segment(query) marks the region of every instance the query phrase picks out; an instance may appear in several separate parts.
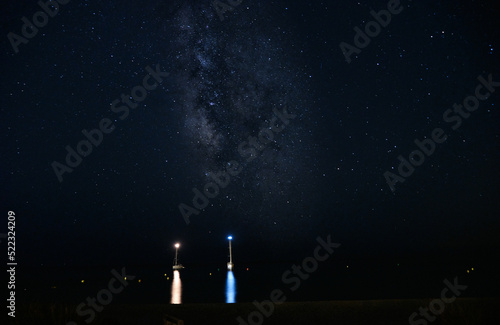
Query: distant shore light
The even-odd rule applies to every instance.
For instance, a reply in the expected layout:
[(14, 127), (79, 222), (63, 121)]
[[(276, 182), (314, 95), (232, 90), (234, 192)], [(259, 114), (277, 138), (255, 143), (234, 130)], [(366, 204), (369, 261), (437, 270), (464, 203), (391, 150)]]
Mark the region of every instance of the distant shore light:
[(233, 239), (232, 236), (228, 236), (228, 239), (231, 240)]

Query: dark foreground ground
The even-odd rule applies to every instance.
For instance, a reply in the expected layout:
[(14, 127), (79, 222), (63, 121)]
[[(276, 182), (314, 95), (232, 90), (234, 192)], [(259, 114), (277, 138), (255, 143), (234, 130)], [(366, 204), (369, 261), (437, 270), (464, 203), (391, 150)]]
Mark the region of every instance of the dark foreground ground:
[[(372, 325), (409, 324), (409, 316), (421, 307), (427, 307), (432, 299), (416, 300), (387, 300), (353, 301), (297, 302), (291, 302), (278, 305), (269, 317), (264, 317), (264, 324), (333, 324), (337, 325), (368, 324)], [(239, 324), (235, 319), (239, 316), (246, 320), (248, 315), (257, 309), (252, 303), (218, 304), (152, 305), (135, 305), (115, 304), (111, 303), (101, 312), (97, 314), (94, 320), (89, 324), (102, 325), (145, 325), (164, 324), (163, 315), (170, 315), (183, 320), (185, 325), (224, 324)], [(498, 324), (499, 314), (500, 298), (461, 298), (452, 303), (446, 304), (443, 313), (427, 324), (451, 324), (455, 325), (466, 324)], [(28, 324), (32, 325), (57, 324), (65, 324), (72, 319), (77, 324), (87, 324), (84, 318), (77, 316), (74, 305), (34, 303), (18, 306), (15, 320), (12, 324)], [(419, 325), (423, 325), (427, 322), (420, 321)]]

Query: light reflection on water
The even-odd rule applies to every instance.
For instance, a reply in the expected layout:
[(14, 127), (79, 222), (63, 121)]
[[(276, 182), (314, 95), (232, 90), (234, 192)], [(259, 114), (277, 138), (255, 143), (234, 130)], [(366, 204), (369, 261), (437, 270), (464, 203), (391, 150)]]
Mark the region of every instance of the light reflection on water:
[[(170, 304), (183, 304), (183, 292), (180, 271), (174, 269), (173, 274), (173, 278), (171, 284)], [(236, 280), (233, 271), (227, 271), (226, 281), (225, 286), (225, 303), (236, 303), (236, 296), (237, 292), (236, 287)], [(222, 289), (223, 282), (223, 278), (219, 277), (213, 284)], [(218, 294), (215, 295), (211, 294), (213, 300)], [(187, 287), (189, 289), (189, 282)], [(189, 281), (189, 276), (187, 278)], [(189, 297), (186, 298), (189, 300)]]
[(180, 276), (180, 272), (178, 270), (174, 270), (172, 286), (171, 287), (171, 304), (181, 304), (182, 302), (182, 284)]
[(232, 271), (228, 271), (227, 275), (226, 284), (226, 303), (235, 303), (236, 293), (236, 282)]

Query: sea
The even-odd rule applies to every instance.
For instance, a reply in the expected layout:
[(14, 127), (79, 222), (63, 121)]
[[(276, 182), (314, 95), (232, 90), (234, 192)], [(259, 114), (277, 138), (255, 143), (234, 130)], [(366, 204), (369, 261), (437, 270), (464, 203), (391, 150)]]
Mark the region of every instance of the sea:
[[(469, 286), (462, 296), (493, 296), (497, 294), (490, 284), (494, 281), (495, 272), (482, 269), (481, 266), (436, 266), (428, 265), (422, 266), (372, 261), (368, 263), (360, 263), (312, 266), (294, 273), (293, 263), (259, 263), (235, 264), (233, 271), (227, 271), (225, 264), (185, 265), (185, 269), (173, 271), (171, 266), (132, 267), (116, 266), (84, 267), (48, 267), (44, 269), (26, 268), (20, 272), (16, 284), (17, 302), (47, 302), (79, 304), (89, 298), (104, 298), (110, 285), (119, 289), (122, 285), (124, 289), (113, 295), (113, 301), (120, 303), (147, 304), (229, 303), (262, 301), (270, 298), (273, 292), (287, 301), (367, 300), (376, 299), (398, 299), (438, 297), (445, 286), (444, 279)], [(117, 280), (112, 280), (117, 274), (125, 274), (127, 279), (124, 284)]]

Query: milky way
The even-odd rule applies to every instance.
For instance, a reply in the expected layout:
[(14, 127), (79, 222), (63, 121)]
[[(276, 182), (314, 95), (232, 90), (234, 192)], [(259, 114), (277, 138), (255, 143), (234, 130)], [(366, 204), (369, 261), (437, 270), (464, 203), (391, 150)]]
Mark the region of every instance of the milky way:
[[(213, 7), (206, 5), (195, 5), (182, 3), (171, 17), (162, 27), (169, 39), (167, 47), (175, 62), (173, 72), (175, 86), (181, 94), (177, 97), (175, 110), (182, 121), (183, 143), (190, 155), (188, 167), (193, 178), (187, 186), (200, 187), (208, 181), (208, 172), (220, 170), (230, 160), (244, 161), (237, 153), (238, 144), (251, 135), (255, 135), (272, 116), (273, 109), (283, 110), (285, 106), (297, 117), (275, 141), (267, 146), (260, 158), (248, 164), (235, 185), (243, 189), (246, 197), (228, 191), (224, 192), (218, 202), (220, 206), (239, 208), (240, 213), (252, 212), (257, 217), (277, 210), (277, 205), (282, 205), (284, 213), (292, 191), (299, 202), (311, 185), (309, 170), (313, 147), (311, 134), (304, 125), (310, 125), (308, 111), (313, 108), (307, 94), (307, 75), (296, 62), (299, 49), (286, 49), (291, 32), (283, 29), (278, 23), (264, 30), (258, 20), (259, 6), (252, 7), (255, 11), (244, 10), (228, 13), (228, 19), (220, 22)], [(252, 208), (255, 204), (260, 206), (257, 214)], [(266, 213), (262, 213), (264, 204), (270, 204), (265, 208)]]

